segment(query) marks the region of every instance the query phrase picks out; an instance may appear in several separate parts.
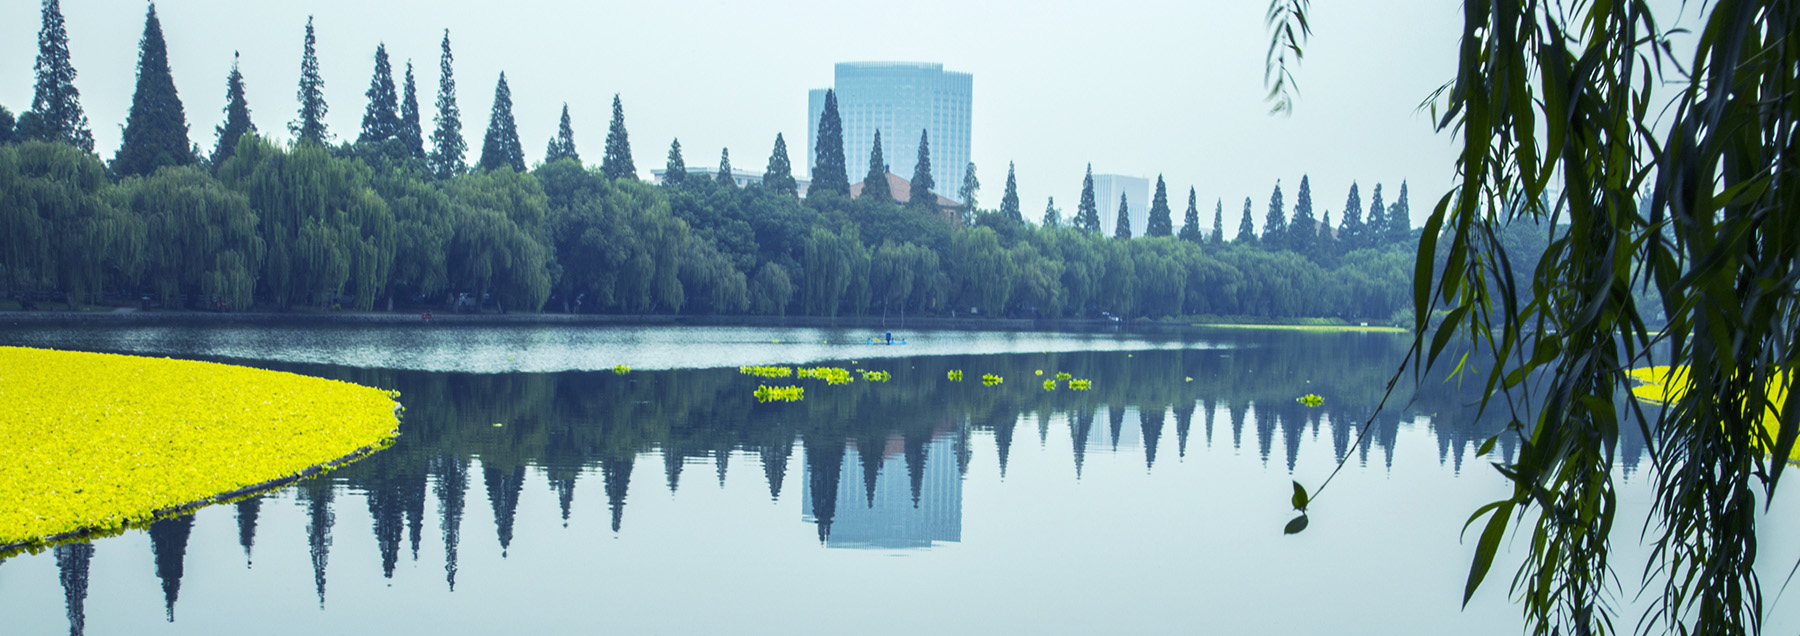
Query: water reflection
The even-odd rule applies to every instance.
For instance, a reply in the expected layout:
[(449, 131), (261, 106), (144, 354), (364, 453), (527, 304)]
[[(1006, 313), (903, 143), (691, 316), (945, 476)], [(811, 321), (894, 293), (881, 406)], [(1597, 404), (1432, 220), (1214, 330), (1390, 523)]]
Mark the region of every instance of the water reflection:
[[(491, 548), (502, 557), (521, 547), (514, 528), (528, 489), (548, 489), (565, 528), (576, 511), (604, 503), (611, 534), (631, 523), (628, 504), (642, 496), (646, 478), (673, 493), (684, 488), (684, 471), (699, 465), (712, 469), (701, 484), (759, 477), (776, 503), (793, 483), (803, 484), (795, 533), (809, 533), (827, 548), (907, 550), (963, 541), (964, 486), (977, 436), (992, 439), (998, 473), (1004, 479), (1013, 447), (1035, 435), (1040, 446), (1050, 444), (1052, 429), (1066, 429), (1068, 474), (1080, 479), (1091, 453), (1142, 453), (1144, 471), (1215, 445), (1257, 454), (1263, 465), (1293, 470), (1304, 446), (1329, 446), (1330, 456), (1392, 468), (1399, 431), (1415, 424), (1430, 428), (1440, 463), (1460, 472), (1476, 446), (1498, 427), (1479, 423), (1464, 399), (1431, 380), (1416, 402), (1366, 423), (1406, 342), (1373, 334), (1295, 335), (1243, 335), (1232, 348), (1089, 351), (859, 360), (856, 367), (891, 371), (893, 380), (828, 387), (809, 383), (804, 402), (759, 404), (750, 395), (760, 381), (729, 369), (483, 374), (388, 370), (276, 363), (264, 366), (397, 389), (407, 407), (401, 437), (392, 448), (318, 479), (235, 504), (236, 539), (246, 567), (255, 567), (257, 531), (268, 501), (292, 501), (301, 506), (317, 604), (326, 608), (334, 533), (372, 537), (376, 546), (370, 565), (390, 581), (403, 560), (419, 561), (428, 523), (435, 523), (443, 552), (444, 589), (456, 591), (465, 529), (486, 535), (488, 528), (464, 528), (470, 497), (485, 498), (493, 521)], [(148, 531), (168, 622), (175, 620), (194, 517), (157, 521)], [(92, 544), (55, 548), (71, 632), (83, 633)], [(1041, 380), (1061, 371), (1094, 381), (1090, 391), (1043, 390)], [(1009, 381), (997, 387), (945, 379), (951, 370), (1002, 375)], [(366, 506), (370, 528), (347, 528), (336, 524), (342, 506)], [(1628, 473), (1643, 454), (1642, 440), (1626, 436), (1619, 451)], [(1308, 408), (1294, 399), (1308, 392), (1326, 396), (1323, 407)], [(639, 491), (631, 491), (633, 472), (646, 467), (664, 474), (638, 477)], [(732, 460), (758, 462), (760, 471), (730, 470)], [(1515, 440), (1503, 436), (1496, 452), (1512, 458)]]

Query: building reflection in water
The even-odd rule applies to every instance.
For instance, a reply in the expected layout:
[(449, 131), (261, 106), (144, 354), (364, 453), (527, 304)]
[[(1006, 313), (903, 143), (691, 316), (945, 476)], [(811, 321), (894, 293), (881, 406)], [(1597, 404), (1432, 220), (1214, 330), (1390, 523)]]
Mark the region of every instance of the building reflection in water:
[[(937, 543), (953, 543), (961, 541), (963, 482), (955, 461), (955, 435), (944, 433), (915, 444), (898, 435), (888, 436), (877, 446), (855, 443), (840, 451), (854, 456), (854, 461), (842, 461), (836, 478), (816, 479), (810, 464), (803, 469), (807, 487), (801, 499), (802, 521), (819, 525), (823, 544), (831, 548), (878, 549), (906, 549), (927, 548)], [(829, 497), (835, 505), (822, 507), (815, 505), (821, 497)]]

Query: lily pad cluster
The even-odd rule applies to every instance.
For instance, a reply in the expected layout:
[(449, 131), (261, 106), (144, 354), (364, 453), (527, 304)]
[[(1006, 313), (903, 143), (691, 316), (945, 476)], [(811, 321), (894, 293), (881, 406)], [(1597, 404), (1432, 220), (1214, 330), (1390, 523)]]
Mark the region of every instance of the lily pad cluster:
[(804, 388), (797, 386), (772, 387), (765, 385), (760, 385), (753, 394), (761, 402), (782, 401), (789, 402), (804, 400)]
[(963, 380), (963, 372), (960, 370), (952, 370), (947, 373), (948, 380), (959, 382)]
[(1315, 394), (1307, 394), (1296, 399), (1296, 401), (1308, 407), (1317, 407), (1321, 405), (1325, 399), (1320, 396)]
[(1003, 383), (1004, 379), (1000, 376), (991, 373), (989, 374), (984, 374), (982, 377), (983, 384), (987, 386), (994, 386)]
[(159, 512), (293, 476), (320, 465), (365, 454), (391, 443), (398, 432), (397, 394), (344, 382), (214, 363), (0, 346), (0, 503), (0, 548), (33, 545), (75, 532), (103, 533), (153, 520)]
[(793, 368), (784, 366), (741, 366), (738, 373), (768, 378), (781, 378), (792, 377), (794, 372)]

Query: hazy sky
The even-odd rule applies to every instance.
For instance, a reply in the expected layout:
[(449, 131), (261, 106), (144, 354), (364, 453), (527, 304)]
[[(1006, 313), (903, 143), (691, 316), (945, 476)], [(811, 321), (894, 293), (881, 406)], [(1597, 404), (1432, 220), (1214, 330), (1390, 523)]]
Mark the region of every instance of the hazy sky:
[[(778, 132), (786, 137), (797, 172), (806, 166), (807, 89), (830, 86), (835, 62), (879, 60), (936, 62), (973, 75), (973, 155), (982, 184), (982, 207), (998, 205), (1008, 161), (1016, 162), (1024, 216), (1035, 221), (1052, 195), (1067, 218), (1075, 211), (1083, 170), (1167, 178), (1178, 228), (1188, 186), (1199, 192), (1203, 229), (1209, 229), (1214, 200), (1224, 199), (1226, 235), (1233, 235), (1246, 196), (1260, 228), (1272, 187), (1279, 178), (1290, 209), (1302, 174), (1310, 174), (1316, 212), (1339, 218), (1351, 180), (1361, 182), (1364, 204), (1379, 181), (1390, 204), (1406, 179), (1415, 226), (1444, 192), (1453, 174), (1454, 138), (1436, 133), (1417, 105), (1453, 74), (1462, 8), (1444, 0), (1321, 1), (1313, 5), (1314, 36), (1298, 74), (1302, 93), (1293, 116), (1268, 116), (1261, 76), (1267, 41), (1261, 0), (990, 3), (940, 0), (909, 2), (585, 2), (538, 0), (279, 1), (164, 0), (156, 4), (193, 141), (211, 150), (234, 50), (240, 52), (253, 119), (263, 132), (283, 139), (298, 107), (295, 98), (305, 19), (314, 16), (331, 130), (339, 140), (355, 138), (378, 44), (385, 41), (399, 77), (408, 58), (414, 63), (428, 132), (438, 78), (438, 42), (448, 27), (471, 163), (478, 155), (498, 73), (506, 71), (528, 164), (540, 161), (563, 102), (568, 102), (583, 160), (599, 163), (614, 92), (621, 95), (638, 173), (663, 166), (671, 138), (679, 137), (689, 166), (713, 166), (721, 147), (730, 147), (738, 167), (761, 170)], [(131, 0), (62, 0), (77, 83), (102, 159), (114, 155), (132, 94), (145, 4)], [(17, 114), (30, 106), (40, 6), (36, 0), (0, 1), (0, 103)]]

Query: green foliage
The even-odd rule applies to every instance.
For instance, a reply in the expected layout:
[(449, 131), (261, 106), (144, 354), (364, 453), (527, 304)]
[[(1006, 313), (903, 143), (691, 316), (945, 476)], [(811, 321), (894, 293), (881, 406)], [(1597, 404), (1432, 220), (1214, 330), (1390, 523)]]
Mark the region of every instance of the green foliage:
[(67, 143), (88, 152), (93, 151), (93, 137), (79, 100), (79, 92), (73, 84), (77, 74), (71, 63), (66, 30), (59, 0), (43, 0), (42, 22), (38, 37), (38, 53), (35, 65), (35, 89), (31, 108), (19, 117), (16, 133), (21, 140), (38, 140)]
[(687, 173), (678, 138), (672, 141), (666, 163), (663, 181), (664, 185), (680, 185), (687, 179)]
[(1387, 207), (1383, 204), (1382, 189), (1381, 184), (1377, 183), (1372, 194), (1364, 228), (1358, 241), (1360, 247), (1378, 248), (1387, 245)]
[[(852, 296), (852, 289), (860, 286), (866, 289), (871, 257), (852, 229), (847, 235), (841, 235), (822, 228), (814, 228), (803, 244), (802, 261), (804, 270), (802, 296), (806, 312), (811, 315), (836, 316), (843, 308), (846, 299)], [(861, 307), (853, 307), (860, 313)]]
[(1251, 199), (1246, 197), (1237, 233), (1233, 242), (1237, 245), (1253, 245), (1258, 242), (1258, 238), (1254, 231), (1254, 224), (1251, 209)]
[(1283, 197), (1279, 182), (1277, 182), (1271, 195), (1260, 241), (1263, 246), (1269, 249), (1288, 249), (1291, 244), (1287, 232), (1287, 219), (1283, 201)]
[[(547, 196), (550, 213), (550, 235), (562, 274), (555, 291), (567, 303), (584, 296), (583, 309), (647, 313), (655, 311), (679, 312), (687, 303), (682, 285), (683, 256), (691, 255), (689, 226), (671, 213), (669, 200), (662, 189), (633, 179), (609, 179), (603, 172), (586, 170), (571, 160), (542, 165), (534, 174)], [(723, 311), (738, 305), (729, 289), (718, 289), (731, 283), (714, 262), (706, 264), (703, 272), (690, 272), (690, 279), (711, 285), (704, 295), (710, 309)], [(708, 242), (701, 252), (710, 262), (727, 257)]]
[(1054, 203), (1054, 197), (1049, 197), (1047, 201), (1046, 209), (1040, 225), (1045, 228), (1054, 229), (1062, 225), (1061, 213)]
[(1357, 183), (1353, 182), (1348, 193), (1337, 235), (1340, 250), (1345, 253), (1366, 247), (1366, 231), (1362, 216), (1362, 205)]
[(755, 277), (749, 284), (750, 308), (752, 313), (763, 315), (784, 315), (795, 294), (796, 288), (786, 270), (781, 264), (774, 262), (767, 262), (759, 268)]
[(882, 306), (884, 314), (890, 310), (905, 312), (920, 312), (939, 306), (944, 297), (948, 280), (941, 267), (938, 253), (932, 249), (908, 242), (897, 244), (891, 240), (885, 240), (873, 254), (869, 277), (874, 300)]
[(14, 143), (15, 139), (15, 127), (16, 123), (13, 114), (1, 104), (0, 106), (0, 144)]
[(779, 193), (793, 196), (797, 195), (797, 183), (792, 173), (788, 150), (782, 135), (778, 132), (762, 181), (764, 187)]
[(70, 144), (34, 141), (0, 147), (0, 277), (0, 281), (10, 290), (54, 290), (63, 292), (72, 310), (90, 296), (97, 293), (108, 278), (135, 279), (143, 254), (144, 228), (140, 219), (117, 205), (100, 159)]
[(160, 171), (151, 177), (128, 179), (120, 185), (130, 211), (142, 219), (144, 230), (144, 282), (160, 297), (163, 307), (181, 308), (183, 295), (193, 300), (190, 307), (212, 308), (216, 302), (236, 311), (250, 308), (265, 250), (264, 238), (258, 233), (259, 219), (243, 194), (231, 191), (197, 167)]
[(958, 197), (962, 204), (963, 224), (967, 225), (972, 216), (972, 211), (977, 207), (977, 199), (980, 188), (980, 182), (976, 174), (976, 165), (972, 162), (968, 162), (962, 183), (958, 191)]
[(580, 158), (574, 143), (572, 126), (567, 103), (563, 103), (557, 135), (548, 142), (544, 163), (551, 163), (565, 159), (571, 159), (580, 164)]
[(1077, 230), (1090, 235), (1097, 235), (1101, 230), (1097, 203), (1095, 197), (1092, 174), (1091, 162), (1087, 167), (1086, 175), (1084, 178), (1074, 226)]
[(1009, 162), (1009, 166), (1007, 179), (999, 210), (1000, 216), (1006, 220), (1021, 225), (1024, 221), (1022, 216), (1017, 188), (1014, 163)]
[(224, 110), (226, 116), (224, 122), (216, 128), (217, 142), (211, 157), (211, 163), (215, 169), (225, 163), (235, 151), (237, 145), (244, 135), (255, 133), (256, 128), (250, 117), (250, 113), (246, 98), (243, 77), (238, 68), (237, 56), (235, 52), (233, 66), (227, 80), (227, 103)]
[(834, 90), (827, 90), (824, 104), (818, 126), (814, 165), (808, 195), (809, 199), (815, 194), (848, 196), (849, 188), (841, 121)]
[[(1184, 219), (1182, 227), (1178, 234), (1179, 239), (1198, 244), (1203, 241), (1203, 235), (1199, 225), (1200, 221), (1197, 205), (1197, 194), (1194, 188), (1190, 187), (1188, 202), (1184, 215)], [(1222, 235), (1222, 228), (1219, 229)]]
[(458, 216), (463, 210), (454, 205), (439, 183), (420, 180), (407, 170), (390, 169), (375, 172), (370, 184), (388, 205), (395, 221), (396, 234), (394, 258), (386, 292), (391, 305), (394, 297), (409, 298), (414, 294), (424, 300), (433, 301), (443, 299), (440, 295), (451, 289), (446, 253)]
[(910, 205), (936, 209), (937, 196), (933, 193), (935, 186), (931, 173), (930, 154), (928, 136), (928, 131), (922, 130), (914, 172), (910, 185), (909, 200)]
[(1393, 205), (1389, 207), (1384, 231), (1385, 243), (1390, 244), (1398, 244), (1408, 242), (1410, 238), (1410, 217), (1407, 192), (1407, 183), (1403, 180), (1399, 194)]
[(729, 157), (729, 152), (728, 148), (722, 148), (721, 155), (717, 168), (714, 175), (714, 181), (720, 185), (726, 187), (735, 187), (736, 183)]
[(426, 161), (430, 171), (439, 179), (447, 179), (461, 174), (467, 170), (466, 159), (467, 145), (462, 136), (462, 126), (456, 98), (456, 86), (453, 73), (453, 57), (447, 28), (441, 43), (440, 80), (435, 104), (436, 112), (434, 130), (431, 136), (433, 147)]
[(399, 136), (401, 125), (399, 115), (399, 97), (395, 87), (390, 61), (384, 44), (378, 44), (374, 59), (374, 67), (369, 87), (365, 93), (368, 102), (361, 124), (361, 131), (357, 139), (358, 144), (386, 142)]
[(1115, 218), (1115, 226), (1113, 238), (1117, 239), (1128, 240), (1133, 236), (1130, 222), (1128, 202), (1125, 193), (1121, 192), (1119, 206)]
[(1003, 314), (1013, 290), (1013, 283), (1018, 273), (1010, 254), (1000, 243), (997, 235), (989, 227), (958, 230), (952, 237), (952, 259), (957, 266), (962, 285), (955, 296), (956, 308), (968, 307), (980, 313), (991, 315)]
[(122, 136), (122, 143), (111, 164), (112, 173), (122, 177), (152, 174), (159, 167), (189, 165), (198, 160), (192, 153), (184, 110), (171, 76), (166, 45), (153, 3), (146, 12), (144, 32), (140, 40), (136, 88)]
[(1318, 220), (1313, 211), (1309, 177), (1303, 175), (1296, 199), (1292, 218), (1282, 232), (1285, 238), (1285, 248), (1312, 258), (1317, 252)]
[(612, 116), (606, 141), (601, 170), (606, 177), (612, 179), (636, 179), (637, 175), (631, 152), (628, 134), (625, 126), (622, 105), (619, 95), (615, 94), (612, 105)]
[(513, 113), (511, 94), (504, 72), (500, 72), (496, 87), (490, 118), (478, 164), (481, 170), (490, 171), (509, 166), (515, 173), (523, 173), (525, 169), (524, 157)]
[(874, 134), (873, 144), (868, 164), (869, 168), (864, 180), (859, 197), (872, 197), (878, 200), (887, 201), (893, 198), (886, 176), (887, 168), (882, 149), (879, 129)]
[[(546, 190), (534, 176), (505, 169), (465, 174), (446, 183), (444, 189), (459, 213), (454, 223), (455, 230), (446, 252), (446, 266), (452, 288), (479, 298), (490, 297), (503, 313), (508, 307), (534, 312), (540, 310), (550, 294), (557, 275), (555, 256), (550, 246), (553, 223)], [(572, 165), (567, 161), (556, 165)]]
[(1145, 232), (1145, 237), (1167, 237), (1173, 234), (1171, 215), (1172, 211), (1169, 205), (1166, 187), (1163, 177), (1159, 174), (1147, 220)]
[(1208, 237), (1207, 243), (1211, 246), (1221, 246), (1224, 242), (1224, 234), (1222, 216), (1222, 198), (1215, 201), (1215, 216), (1213, 222), (1212, 231)]
[(312, 17), (309, 15), (305, 31), (300, 78), (296, 98), (300, 105), (296, 119), (289, 123), (290, 132), (300, 141), (315, 144), (325, 144), (331, 136), (323, 120), (329, 109), (323, 94), (323, 85), (315, 49), (316, 42)]
[(426, 158), (420, 109), (417, 94), (417, 89), (412, 64), (409, 59), (406, 66), (402, 98), (399, 111), (399, 126), (396, 136), (405, 152), (405, 156), (417, 161), (422, 161)]

